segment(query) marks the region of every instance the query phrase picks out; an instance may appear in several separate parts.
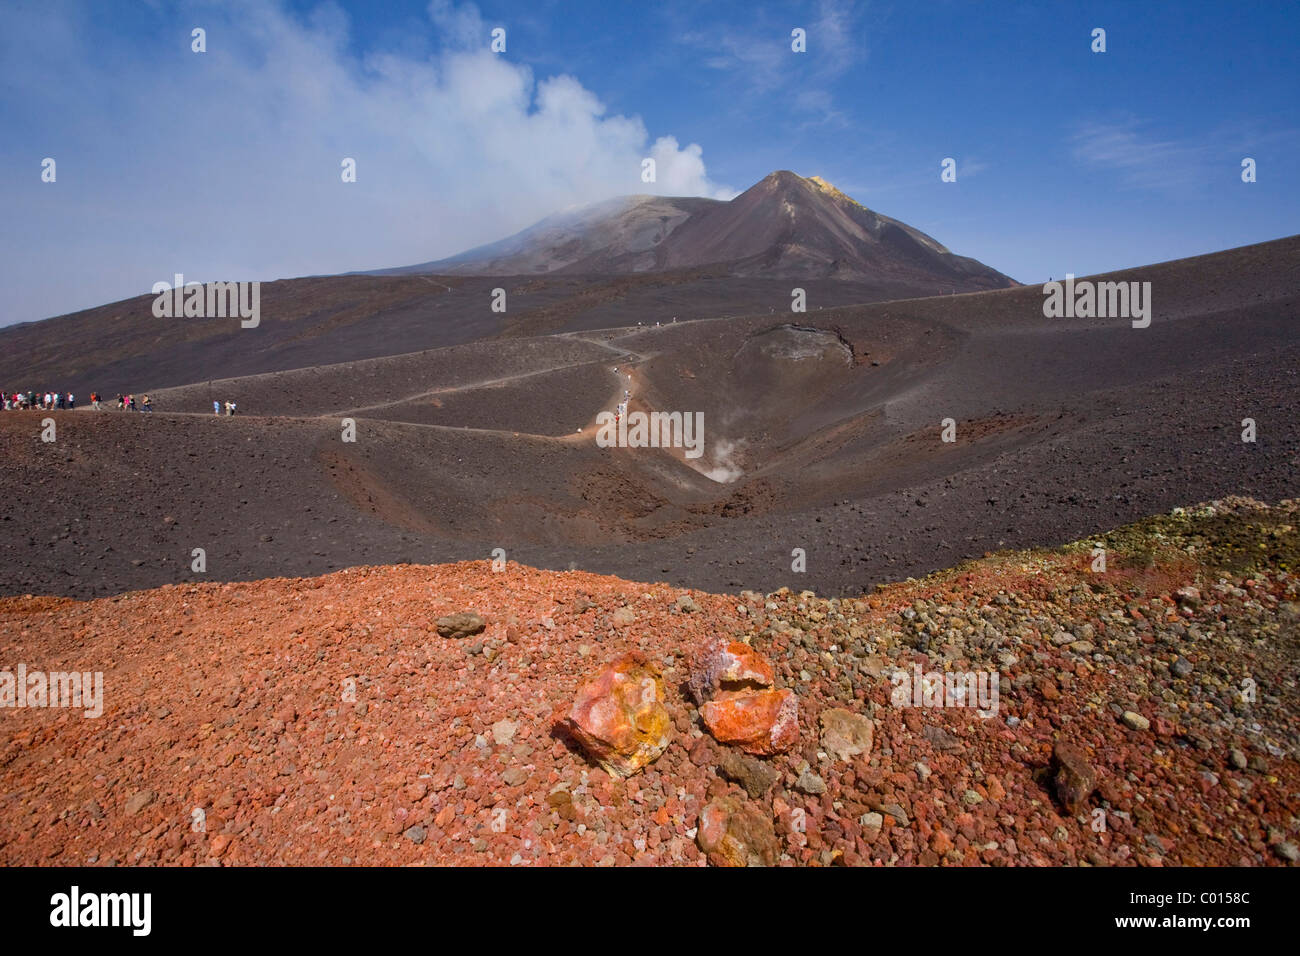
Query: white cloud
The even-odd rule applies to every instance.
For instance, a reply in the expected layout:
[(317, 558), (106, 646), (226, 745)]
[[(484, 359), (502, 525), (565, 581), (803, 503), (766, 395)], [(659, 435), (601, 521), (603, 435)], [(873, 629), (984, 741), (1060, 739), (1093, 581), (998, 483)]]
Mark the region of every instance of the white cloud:
[[(11, 6), (0, 11), (0, 86), (36, 88), (27, 103), (3, 104), (3, 115), (22, 114), (0, 151), (4, 164), (32, 175), (0, 178), (0, 203), (36, 228), (0, 239), (0, 286), (8, 291), (0, 323), (49, 315), (140, 293), (177, 271), (189, 278), (269, 278), (396, 266), (445, 256), (502, 237), (562, 208), (637, 191), (728, 198), (734, 192), (708, 179), (700, 146), (663, 135), (653, 140), (640, 118), (607, 114), (598, 96), (571, 75), (536, 78), (528, 68), (488, 50), (490, 28), (475, 7), (437, 0), (429, 6), (431, 53), (350, 53), (347, 16), (330, 4), (299, 18), (278, 4), (244, 3), (159, 16), (155, 33), (115, 37), (90, 7), (44, 7), (38, 16)], [(57, 157), (60, 177), (55, 185), (39, 183), (39, 161), (48, 154)], [(207, 29), (207, 54), (189, 52), (189, 31), (197, 23)], [(358, 183), (340, 182), (342, 158), (356, 159)], [(641, 183), (641, 159), (656, 158), (657, 183)]]
[[(674, 136), (664, 136), (656, 140), (648, 155), (656, 162), (657, 193), (667, 195), (696, 195), (694, 184), (707, 180), (701, 147), (694, 143), (682, 148)], [(714, 188), (711, 194), (713, 198), (728, 200), (737, 195), (737, 191), (727, 188)]]

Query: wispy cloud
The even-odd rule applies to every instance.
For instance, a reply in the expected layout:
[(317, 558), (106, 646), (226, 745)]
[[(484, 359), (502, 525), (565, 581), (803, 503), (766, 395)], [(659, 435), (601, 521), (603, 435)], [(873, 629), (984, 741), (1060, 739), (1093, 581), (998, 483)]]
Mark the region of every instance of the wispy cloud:
[(1208, 140), (1192, 141), (1161, 137), (1147, 130), (1144, 125), (1133, 117), (1111, 122), (1088, 121), (1078, 124), (1070, 135), (1069, 141), (1074, 158), (1087, 166), (1118, 172), (1124, 185), (1136, 188), (1157, 189), (1176, 189), (1206, 183), (1211, 176), (1215, 146)]
[[(729, 24), (710, 24), (707, 29), (694, 29), (681, 34), (680, 41), (700, 52), (704, 66), (729, 75), (747, 97), (768, 96), (780, 90), (789, 90), (791, 103), (803, 118), (797, 124), (802, 126), (826, 123), (847, 124), (846, 114), (835, 107), (832, 87), (849, 69), (864, 62), (867, 52), (857, 33), (858, 9), (843, 0), (819, 0), (811, 18), (800, 16), (780, 20), (756, 10), (757, 22), (740, 30)], [(792, 31), (798, 27), (806, 33), (806, 53), (794, 53)]]
[(1239, 121), (1218, 126), (1194, 138), (1161, 136), (1149, 131), (1149, 125), (1131, 117), (1108, 122), (1090, 121), (1075, 125), (1069, 139), (1074, 159), (1090, 167), (1117, 172), (1128, 188), (1180, 191), (1238, 182), (1240, 160), (1247, 156), (1258, 157), (1265, 153), (1277, 156), (1290, 156), (1300, 149), (1300, 129), (1282, 124), (1265, 126), (1257, 120)]

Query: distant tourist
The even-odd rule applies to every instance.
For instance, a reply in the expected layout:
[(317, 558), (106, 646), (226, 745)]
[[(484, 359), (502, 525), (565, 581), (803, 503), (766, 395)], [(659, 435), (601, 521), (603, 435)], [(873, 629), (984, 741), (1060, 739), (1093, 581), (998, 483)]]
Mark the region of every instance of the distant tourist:
[(213, 411), (214, 415), (221, 415), (221, 403), (217, 400), (213, 400)]

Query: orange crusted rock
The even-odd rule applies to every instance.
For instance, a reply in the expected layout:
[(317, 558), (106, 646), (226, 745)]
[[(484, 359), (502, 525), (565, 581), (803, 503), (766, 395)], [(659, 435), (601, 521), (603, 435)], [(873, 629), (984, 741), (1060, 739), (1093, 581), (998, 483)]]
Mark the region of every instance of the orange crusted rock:
[(796, 696), (789, 689), (769, 689), (724, 692), (716, 698), (703, 704), (700, 709), (702, 720), (713, 737), (722, 743), (735, 744), (750, 754), (771, 755), (789, 750), (798, 739), (798, 708)]
[(641, 653), (631, 652), (609, 663), (593, 678), (579, 688), (576, 699), (560, 723), (595, 761), (613, 776), (625, 777), (635, 773), (659, 757), (668, 746), (672, 735), (672, 721), (664, 705), (664, 694), (659, 672)]
[(742, 641), (715, 645), (692, 662), (691, 672), (688, 684), (690, 692), (697, 704), (703, 703), (720, 690), (737, 690), (749, 687), (770, 687), (774, 679), (773, 665), (763, 656)]

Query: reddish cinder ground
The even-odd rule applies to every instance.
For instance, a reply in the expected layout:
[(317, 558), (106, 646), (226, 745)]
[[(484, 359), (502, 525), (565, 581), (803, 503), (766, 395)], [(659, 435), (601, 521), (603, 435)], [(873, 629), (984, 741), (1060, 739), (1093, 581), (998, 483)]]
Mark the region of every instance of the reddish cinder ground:
[[(851, 601), (789, 593), (715, 595), (588, 574), (473, 563), (352, 569), (317, 578), (167, 587), (87, 602), (35, 597), (0, 600), (0, 669), (104, 671), (104, 715), (34, 708), (0, 710), (0, 864), (14, 864), (675, 864), (704, 865), (695, 830), (704, 803), (728, 793), (774, 822), (777, 857), (785, 864), (1277, 864), (1294, 854), (1300, 777), (1295, 758), (1295, 647), (1300, 578), (1281, 568), (1227, 575), (1178, 559), (1092, 574), (1086, 551), (1002, 555)], [(800, 739), (792, 751), (764, 761), (774, 779), (751, 795), (720, 772), (735, 756), (705, 735), (685, 688), (690, 655), (717, 638), (745, 640), (774, 663), (777, 683), (799, 697)], [(611, 779), (554, 730), (554, 716), (603, 662), (636, 648), (661, 667), (676, 734), (659, 761), (626, 780)], [(973, 709), (904, 707), (891, 702), (892, 672), (922, 670), (990, 670), (1003, 688), (996, 715), (984, 720)], [(837, 763), (818, 746), (818, 714), (840, 706), (875, 720), (871, 753)], [(1054, 793), (1052, 751), (1057, 739), (1078, 746), (1096, 771), (1097, 789), (1076, 815), (1066, 812)], [(467, 638), (440, 638), (434, 619), (465, 609), (483, 614), (487, 630)], [(1272, 528), (1292, 528), (1294, 505), (1271, 513)], [(1244, 674), (1259, 688), (1253, 702), (1237, 700)], [(1148, 730), (1126, 726), (1125, 710), (1148, 717)]]

